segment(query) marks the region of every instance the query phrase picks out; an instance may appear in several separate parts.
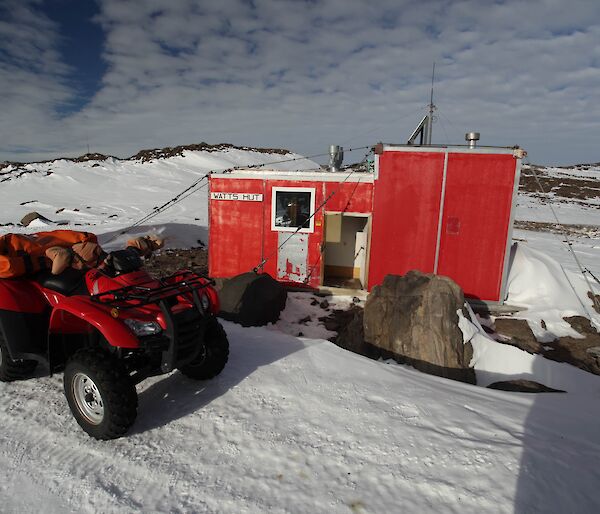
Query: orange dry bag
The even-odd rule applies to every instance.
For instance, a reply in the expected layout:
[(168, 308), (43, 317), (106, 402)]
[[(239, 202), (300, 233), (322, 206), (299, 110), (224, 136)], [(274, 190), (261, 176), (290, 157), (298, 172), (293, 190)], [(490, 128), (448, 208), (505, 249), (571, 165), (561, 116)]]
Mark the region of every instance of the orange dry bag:
[(53, 246), (70, 247), (75, 243), (88, 241), (97, 243), (97, 236), (91, 233), (66, 230), (56, 230), (47, 232), (41, 232), (27, 235), (10, 233), (0, 237), (0, 278), (14, 278), (35, 273), (39, 271), (50, 267), (49, 261), (45, 256), (46, 249)]

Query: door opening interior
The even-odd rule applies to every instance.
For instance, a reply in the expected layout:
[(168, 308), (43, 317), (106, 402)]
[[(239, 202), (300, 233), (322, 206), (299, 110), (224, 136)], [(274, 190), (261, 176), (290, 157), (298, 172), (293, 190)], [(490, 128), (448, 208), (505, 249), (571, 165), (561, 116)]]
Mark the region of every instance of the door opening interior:
[(327, 286), (360, 289), (366, 287), (367, 277), (368, 227), (369, 216), (365, 215), (348, 215), (341, 213), (325, 213), (324, 266), (323, 285)]

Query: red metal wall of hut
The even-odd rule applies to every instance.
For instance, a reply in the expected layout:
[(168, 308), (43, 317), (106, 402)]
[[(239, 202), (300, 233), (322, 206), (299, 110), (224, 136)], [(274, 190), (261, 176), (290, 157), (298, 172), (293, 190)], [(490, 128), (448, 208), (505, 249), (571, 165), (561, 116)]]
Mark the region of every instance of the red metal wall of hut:
[(326, 172), (239, 171), (210, 177), (209, 224), (209, 273), (214, 277), (228, 277), (251, 270), (262, 264), (262, 270), (283, 282), (314, 287), (325, 285), (371, 289), (382, 282), (386, 274), (403, 274), (412, 269), (449, 276), (461, 286), (467, 296), (500, 303), (504, 298), (512, 229), (512, 222), (521, 162), (519, 149), (493, 148), (380, 146), (374, 162), (374, 173)]
[[(333, 224), (341, 230), (343, 219), (360, 218), (367, 222), (372, 211), (373, 175), (368, 173), (357, 174), (320, 172), (282, 172), (253, 170), (236, 172), (224, 175), (211, 175), (210, 180), (209, 221), (209, 274), (214, 277), (227, 277), (246, 272), (262, 264), (261, 270), (283, 282), (312, 287), (323, 285), (326, 268), (326, 219), (330, 235), (334, 231)], [(295, 212), (286, 212), (286, 208), (295, 204)], [(308, 226), (297, 231), (309, 217)], [(354, 250), (348, 249), (345, 256), (347, 262), (349, 253)], [(338, 268), (351, 268), (349, 264)], [(366, 256), (366, 247), (361, 253)], [(327, 200), (326, 205), (317, 210)]]

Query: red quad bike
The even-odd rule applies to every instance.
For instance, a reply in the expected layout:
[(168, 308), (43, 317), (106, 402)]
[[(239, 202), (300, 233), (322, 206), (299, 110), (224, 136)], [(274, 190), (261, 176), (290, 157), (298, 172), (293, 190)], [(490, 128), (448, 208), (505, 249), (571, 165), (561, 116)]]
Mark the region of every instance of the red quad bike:
[(189, 271), (182, 271), (158, 280), (153, 279), (142, 269), (142, 261), (136, 249), (129, 248), (108, 254), (105, 269), (91, 269), (85, 272), (68, 269), (56, 276), (43, 272), (33, 277), (0, 280), (0, 381), (10, 381), (31, 376), (38, 363), (44, 364), (50, 374), (64, 370), (64, 391), (70, 408), (79, 425), (95, 439), (113, 439), (125, 434), (134, 422), (137, 412), (137, 395), (135, 385), (148, 377), (168, 373), (176, 369), (191, 379), (203, 380), (213, 378), (221, 372), (228, 360), (229, 346), (226, 334), (214, 315), (219, 311), (218, 297), (209, 280)]

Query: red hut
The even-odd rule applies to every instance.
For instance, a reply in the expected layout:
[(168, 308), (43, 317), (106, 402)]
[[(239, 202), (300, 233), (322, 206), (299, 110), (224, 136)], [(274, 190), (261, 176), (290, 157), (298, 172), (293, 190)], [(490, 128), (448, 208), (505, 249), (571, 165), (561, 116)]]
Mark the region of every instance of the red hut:
[(514, 210), (523, 153), (522, 149), (479, 147), (444, 147), (401, 145), (377, 145), (372, 171), (286, 171), (242, 170), (210, 177), (209, 214), (209, 274), (214, 277), (229, 277), (257, 268), (283, 282), (311, 287), (336, 286), (370, 289), (381, 282), (386, 274), (403, 274), (412, 269), (449, 276), (464, 289), (466, 296), (492, 302), (502, 302), (504, 298)]

